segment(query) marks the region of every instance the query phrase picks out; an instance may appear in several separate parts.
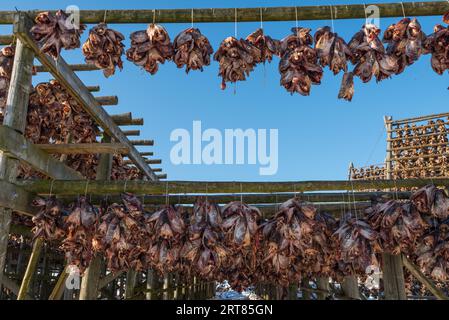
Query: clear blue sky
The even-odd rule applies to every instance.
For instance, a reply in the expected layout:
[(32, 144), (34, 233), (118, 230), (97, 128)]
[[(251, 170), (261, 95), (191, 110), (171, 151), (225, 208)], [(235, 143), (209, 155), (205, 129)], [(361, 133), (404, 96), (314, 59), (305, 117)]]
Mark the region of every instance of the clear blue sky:
[[(290, 95), (279, 85), (278, 58), (264, 69), (261, 65), (252, 73), (247, 81), (237, 84), (237, 94), (233, 94), (232, 87), (225, 91), (220, 91), (220, 79), (217, 75), (218, 65), (214, 62), (202, 72), (191, 72), (187, 75), (172, 63), (164, 64), (155, 76), (151, 76), (124, 59), (124, 70), (108, 79), (104, 78), (101, 72), (79, 72), (81, 79), (88, 85), (101, 85), (100, 95), (119, 95), (119, 106), (108, 107), (111, 113), (132, 112), (134, 117), (145, 117), (145, 126), (140, 127), (142, 138), (155, 139), (155, 146), (142, 148), (142, 150), (153, 150), (157, 158), (162, 158), (164, 171), (168, 173), (170, 180), (313, 180), (346, 179), (349, 161), (353, 161), (356, 166), (382, 162), (385, 156), (385, 133), (383, 127), (383, 115), (392, 115), (395, 119), (447, 111), (449, 75), (439, 76), (430, 68), (430, 56), (424, 56), (402, 74), (377, 84), (374, 80), (364, 85), (356, 78), (354, 100), (350, 103), (336, 99), (342, 74), (335, 76), (326, 69), (321, 85), (312, 87), (311, 96)], [(173, 143), (169, 141), (170, 132), (177, 128), (191, 128), (193, 120), (201, 120), (204, 128), (279, 128), (279, 170), (275, 176), (258, 176), (258, 165), (175, 166), (170, 163), (169, 153)], [(38, 9), (58, 9), (74, 3), (82, 9), (138, 9), (171, 8), (249, 7), (294, 6), (321, 4), (363, 3), (359, 0), (317, 1), (239, 1), (235, 0), (219, 1), (202, 0), (192, 1), (50, 1), (40, 0)], [(209, 38), (215, 50), (223, 38), (234, 34), (234, 23), (218, 23), (214, 24), (195, 24)], [(335, 30), (348, 41), (364, 22), (363, 19), (334, 21)], [(264, 24), (265, 32), (275, 38), (283, 38), (296, 23), (292, 22), (268, 22)], [(27, 9), (37, 9), (37, 1), (9, 1), (0, 2), (0, 10)], [(125, 46), (129, 47), (129, 33), (146, 28), (143, 24), (114, 25), (110, 26), (126, 34)], [(81, 50), (63, 51), (63, 56), (69, 63), (83, 63)], [(430, 33), (435, 23), (441, 23), (441, 17), (421, 17), (420, 21), (426, 33)], [(238, 36), (245, 36), (259, 27), (259, 23), (238, 23)], [(172, 38), (191, 24), (165, 24)], [(324, 25), (330, 25), (331, 21), (304, 21), (299, 24), (314, 29)], [(382, 29), (400, 18), (381, 19)], [(2, 34), (10, 34), (12, 30), (10, 26), (0, 26)], [(35, 77), (35, 82), (45, 81), (50, 78), (48, 74)], [(83, 43), (87, 36), (86, 31), (82, 38)]]

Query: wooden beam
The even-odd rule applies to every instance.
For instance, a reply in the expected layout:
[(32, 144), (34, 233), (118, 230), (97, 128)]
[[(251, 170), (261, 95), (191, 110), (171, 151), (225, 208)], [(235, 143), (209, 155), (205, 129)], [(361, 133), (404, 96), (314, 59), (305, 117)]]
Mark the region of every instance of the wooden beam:
[(144, 125), (144, 119), (142, 118), (135, 118), (137, 119), (132, 119), (129, 121), (114, 121), (117, 125), (122, 126), (132, 125), (136, 126), (140, 126)]
[(126, 146), (120, 143), (80, 143), (76, 144), (40, 144), (34, 145), (44, 151), (48, 153), (55, 154), (108, 154), (126, 154), (130, 151)]
[(130, 141), (132, 145), (143, 146), (153, 146), (154, 144), (154, 140), (132, 140)]
[[(140, 134), (140, 130), (122, 130), (125, 135), (128, 136), (139, 136)], [(103, 133), (99, 133), (98, 136), (104, 135), (103, 134)], [(143, 154), (141, 153), (140, 153), (141, 155)]]
[(128, 112), (120, 114), (115, 114), (110, 116), (113, 121), (117, 124), (129, 122), (132, 120), (132, 116), (131, 112)]
[(86, 86), (87, 89), (91, 92), (99, 92), (100, 90), (100, 86), (96, 85), (97, 86)]
[(386, 300), (406, 300), (405, 284), (404, 277), (402, 260), (401, 255), (394, 255), (386, 253), (382, 253), (382, 268), (383, 278), (384, 296)]
[(79, 78), (69, 67), (61, 56), (56, 60), (46, 54), (42, 53), (36, 42), (33, 39), (29, 32), (30, 18), (22, 12), (17, 14), (17, 22), (14, 26), (14, 34), (22, 41), (33, 50), (36, 56), (42, 64), (48, 68), (53, 76), (60, 82), (80, 105), (97, 123), (110, 136), (118, 142), (124, 144), (130, 148), (129, 157), (141, 171), (153, 181), (157, 181), (157, 177), (152, 171), (150, 167), (146, 164), (135, 147), (130, 143), (128, 139), (114, 122), (108, 114), (98, 103)]
[[(137, 194), (166, 194), (166, 189), (168, 185), (168, 193), (186, 193), (184, 192), (205, 194), (206, 186), (209, 194), (218, 193), (238, 193), (242, 191), (246, 193), (299, 192), (305, 191), (346, 190), (378, 190), (392, 188), (402, 188), (421, 187), (431, 184), (438, 186), (444, 186), (449, 185), (449, 179), (445, 178), (423, 178), (419, 179), (385, 180), (365, 180), (349, 181), (345, 180), (327, 181), (300, 181), (278, 182), (249, 182), (227, 181), (218, 182), (208, 181), (173, 181), (163, 182), (135, 180), (123, 181), (125, 180), (107, 181), (91, 181), (88, 186), (88, 193), (93, 194), (117, 194), (122, 193), (126, 182), (126, 191)], [(53, 183), (53, 194), (70, 195), (84, 194), (86, 185), (85, 181), (74, 180), (70, 181), (55, 180)], [(50, 187), (51, 181), (45, 180), (25, 181), (24, 180), (16, 182), (27, 191), (42, 194), (48, 194)]]
[[(72, 71), (89, 71), (100, 70), (100, 68), (92, 64), (72, 64), (68, 66)], [(46, 66), (42, 65), (36, 65), (38, 66), (34, 66), (35, 71), (38, 72), (49, 72), (49, 70)]]
[(109, 106), (118, 105), (118, 97), (116, 96), (97, 96), (95, 98), (98, 103), (103, 106)]
[[(26, 125), (26, 121), (30, 91), (32, 84), (32, 69), (34, 57), (34, 53), (20, 39), (16, 41), (16, 46), (13, 65), (7, 99), (5, 109), (5, 114), (2, 125), (6, 125), (23, 134)], [(4, 208), (0, 207), (0, 283), (3, 277), (9, 234), (10, 225), (12, 212), (11, 208)], [(0, 152), (0, 178), (7, 182), (15, 182), (18, 172), (19, 161), (11, 158)], [(20, 203), (16, 206), (26, 207), (30, 203)], [(14, 22), (16, 26), (18, 21), (18, 17), (14, 15)], [(26, 23), (23, 28), (30, 28), (31, 23)], [(5, 192), (0, 192), (3, 196)]]
[(0, 126), (0, 150), (3, 151), (6, 156), (18, 159), (23, 162), (29, 165), (40, 172), (54, 179), (83, 179), (83, 177), (80, 173), (64, 164), (30, 142), (21, 134), (7, 126)]
[(127, 272), (126, 277), (125, 297), (126, 300), (132, 299), (134, 295), (134, 290), (136, 285), (136, 281), (137, 273), (135, 270), (131, 269), (130, 268)]
[(167, 174), (158, 174), (157, 177), (162, 180), (163, 179), (167, 179)]
[(17, 300), (23, 300), (26, 298), (32, 278), (35, 273), (37, 265), (39, 261), (40, 255), (44, 242), (44, 241), (40, 236), (34, 240), (33, 248), (22, 282), (17, 298)]
[[(158, 23), (190, 23), (192, 18), (192, 9), (175, 9), (149, 10), (140, 9), (138, 10), (107, 10), (107, 23), (148, 23), (154, 20)], [(268, 7), (262, 8), (263, 20), (268, 21), (322, 20), (330, 20), (330, 9), (328, 5), (319, 5), (317, 6), (298, 6), (296, 12), (294, 7)], [(441, 1), (427, 1), (423, 2), (403, 2), (404, 12), (400, 3), (376, 3), (380, 10), (381, 17), (403, 17), (404, 13), (409, 16), (426, 16), (443, 15), (449, 8), (449, 3)], [(194, 19), (195, 23), (206, 22), (234, 22), (235, 16), (235, 8), (210, 8), (202, 9), (198, 8), (193, 10)], [(361, 19), (366, 17), (365, 8), (368, 4), (358, 4), (336, 5), (332, 6), (335, 13), (333, 19)], [(104, 21), (104, 10), (80, 10), (81, 23), (95, 24)], [(238, 22), (256, 22), (260, 21), (260, 8), (238, 8)], [(0, 14), (0, 24), (8, 24), (12, 23), (15, 11), (2, 11)], [(33, 18), (39, 11), (35, 10), (27, 12)], [(297, 11), (297, 17), (294, 15)]]
[(411, 274), (427, 288), (438, 300), (449, 300), (449, 299), (441, 289), (439, 288), (418, 269), (417, 266), (404, 255), (402, 255), (402, 260), (403, 264)]
[(410, 118), (400, 119), (396, 120), (391, 123), (394, 125), (399, 125), (409, 123), (413, 123), (418, 122), (435, 119), (446, 117), (448, 117), (449, 116), (449, 112), (444, 112), (446, 113), (443, 113), (428, 115)]
[(109, 283), (113, 281), (119, 277), (123, 274), (123, 271), (117, 271), (119, 272), (112, 273), (112, 272), (100, 279), (98, 287), (99, 291)]
[(360, 299), (360, 294), (358, 286), (358, 280), (356, 276), (350, 275), (352, 276), (345, 276), (341, 284), (341, 287), (345, 297), (349, 298), (350, 299)]
[(154, 154), (154, 152), (141, 152), (139, 153), (143, 156), (153, 156)]
[[(145, 162), (148, 164), (161, 164), (162, 162), (162, 160), (160, 159), (145, 159)], [(125, 160), (124, 159), (123, 164), (127, 165), (131, 165), (132, 163), (132, 161), (130, 160)]]
[(68, 270), (69, 265), (67, 263), (59, 276), (54, 288), (53, 289), (48, 299), (49, 300), (59, 300), (61, 299), (64, 292), (65, 287), (65, 283), (69, 275)]
[[(14, 294), (17, 296), (19, 292), (20, 288), (18, 284), (14, 281), (10, 279), (6, 276), (5, 275), (2, 279), (2, 283), (4, 287), (8, 288)], [(32, 298), (28, 293), (26, 296), (27, 301), (28, 300), (32, 300)]]
[(35, 197), (32, 193), (26, 191), (12, 183), (8, 182), (4, 180), (0, 180), (0, 207), (8, 208), (26, 215), (33, 216), (38, 212), (37, 208), (31, 205), (32, 202)]

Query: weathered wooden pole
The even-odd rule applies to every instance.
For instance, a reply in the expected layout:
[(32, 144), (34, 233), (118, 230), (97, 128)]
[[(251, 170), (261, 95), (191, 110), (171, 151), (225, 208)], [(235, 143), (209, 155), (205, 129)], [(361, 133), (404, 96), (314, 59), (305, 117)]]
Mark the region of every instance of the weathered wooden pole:
[(126, 277), (125, 297), (125, 299), (132, 299), (134, 295), (134, 291), (136, 283), (137, 275), (137, 271), (133, 269), (129, 269), (127, 272)]
[(34, 274), (39, 261), (41, 251), (44, 243), (43, 239), (39, 237), (35, 239), (32, 252), (21, 284), (17, 300), (24, 300), (28, 292), (30, 283), (31, 283)]
[(156, 295), (155, 295), (154, 291), (157, 287), (158, 279), (157, 281), (157, 276), (155, 271), (151, 269), (148, 269), (147, 272), (146, 287), (147, 291), (146, 294), (146, 300), (154, 300)]
[[(28, 105), (29, 97), (32, 81), (32, 70), (34, 55), (33, 51), (26, 47), (22, 41), (17, 40), (16, 45), (14, 60), (7, 100), (5, 110), (3, 125), (8, 126), (23, 134), (25, 129)], [(3, 276), (11, 219), (12, 210), (8, 208), (0, 208), (0, 284)], [(13, 183), (16, 179), (19, 161), (8, 157), (0, 151), (0, 178)], [(14, 14), (14, 30), (20, 22), (19, 15)], [(30, 27), (30, 24), (25, 27)]]
[[(84, 275), (81, 282), (79, 300), (89, 300), (96, 299), (97, 297), (100, 278), (103, 260), (103, 254), (97, 253), (92, 259), (91, 263), (85, 271)], [(96, 176), (96, 180), (103, 181), (111, 180), (110, 178), (112, 167), (112, 154), (101, 154), (97, 167)], [(105, 133), (102, 140), (103, 143), (111, 143), (111, 138)]]
[(360, 299), (360, 294), (358, 286), (358, 280), (356, 276), (352, 275), (350, 276), (345, 276), (344, 279), (341, 284), (341, 287), (345, 297), (352, 299)]
[[(406, 300), (405, 284), (402, 260), (401, 255), (394, 255), (387, 253), (382, 253), (382, 267), (384, 290), (384, 298), (387, 300)], [(394, 179), (392, 172), (392, 160), (391, 162), (392, 154), (391, 148), (392, 144), (391, 142), (392, 136), (392, 116), (385, 116), (384, 121), (387, 133), (387, 143), (386, 166), (386, 179)]]
[(64, 293), (65, 285), (66, 280), (68, 276), (68, 269), (69, 265), (66, 264), (64, 268), (61, 272), (55, 285), (48, 299), (49, 300), (60, 300), (62, 297)]
[(449, 297), (445, 295), (445, 293), (439, 288), (418, 269), (405, 255), (402, 255), (402, 260), (404, 265), (414, 277), (422, 283), (437, 299), (442, 300), (449, 300)]
[(328, 291), (327, 292), (330, 290), (329, 277), (318, 277), (316, 280), (317, 288), (322, 291), (318, 291), (317, 294), (317, 299), (320, 300), (324, 300), (327, 298), (328, 294), (327, 294), (323, 291)]

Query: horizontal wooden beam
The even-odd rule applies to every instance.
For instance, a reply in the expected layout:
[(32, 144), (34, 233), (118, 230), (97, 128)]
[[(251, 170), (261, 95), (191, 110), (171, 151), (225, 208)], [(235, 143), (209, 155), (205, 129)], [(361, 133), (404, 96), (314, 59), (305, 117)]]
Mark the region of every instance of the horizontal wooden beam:
[(126, 145), (129, 149), (129, 156), (139, 170), (152, 180), (157, 182), (157, 177), (146, 163), (135, 147), (130, 143), (128, 139), (114, 122), (106, 111), (99, 104), (80, 79), (69, 67), (63, 58), (60, 55), (56, 60), (41, 51), (38, 45), (33, 39), (28, 28), (30, 17), (23, 12), (15, 13), (14, 20), (14, 34), (30, 48), (34, 51), (36, 57), (51, 73), (72, 96), (80, 105), (107, 134), (116, 141)]
[(439, 288), (419, 270), (417, 266), (404, 255), (402, 255), (402, 260), (403, 264), (409, 272), (429, 290), (437, 299), (442, 300), (449, 300), (449, 297), (446, 296), (443, 291)]
[(154, 144), (154, 140), (132, 140), (130, 141), (132, 145), (143, 146), (153, 146)]
[(95, 97), (95, 98), (100, 105), (105, 106), (109, 106), (118, 105), (118, 97), (116, 96), (97, 96), (99, 97)]
[[(161, 164), (162, 162), (162, 160), (160, 159), (145, 159), (145, 162), (148, 164)], [(131, 165), (132, 163), (132, 161), (130, 160), (125, 160), (122, 162), (126, 165)]]
[[(234, 201), (242, 196), (245, 202), (253, 204), (258, 204), (281, 203), (286, 201), (296, 196), (297, 197), (302, 200), (310, 202), (350, 202), (371, 201), (379, 198), (386, 199), (406, 199), (410, 198), (411, 194), (410, 192), (358, 192), (354, 193), (350, 192), (345, 192), (311, 193), (270, 193), (248, 194), (242, 194), (238, 193), (234, 194), (208, 194), (207, 198), (211, 201), (222, 204)], [(168, 195), (177, 201), (177, 203), (184, 204), (194, 204), (198, 196), (197, 195), (173, 194)], [(144, 203), (153, 204), (164, 204), (166, 201), (166, 195), (146, 195), (143, 199)]]
[(79, 143), (75, 144), (40, 144), (36, 146), (48, 153), (65, 154), (104, 154), (102, 153), (111, 154), (127, 154), (129, 151), (128, 147), (120, 143)]
[[(179, 181), (157, 182), (134, 180), (126, 181), (122, 180), (108, 181), (90, 181), (88, 187), (88, 193), (93, 194), (120, 194), (124, 189), (126, 183), (126, 191), (137, 194), (166, 194), (168, 188), (168, 193), (194, 193), (205, 194), (207, 189), (208, 194), (219, 193), (237, 193), (241, 192), (248, 193), (296, 192), (315, 191), (348, 190), (377, 190), (401, 188), (422, 187), (429, 184), (433, 184), (437, 186), (445, 186), (449, 185), (449, 179), (445, 178), (421, 179), (383, 180), (365, 180), (349, 181), (345, 180), (325, 181), (298, 181), (276, 182), (252, 182), (224, 181), (220, 182), (208, 181)], [(84, 193), (86, 188), (86, 181), (67, 181), (55, 180), (53, 183), (53, 193), (57, 194), (74, 195)], [(37, 180), (35, 181), (22, 181), (18, 182), (25, 190), (40, 194), (48, 194), (50, 187), (51, 181), (43, 180)]]
[(100, 279), (98, 286), (98, 290), (100, 290), (108, 284), (113, 281), (119, 277), (123, 274), (123, 271), (118, 271), (116, 272), (107, 274), (107, 275)]
[(40, 172), (54, 179), (82, 179), (83, 177), (79, 172), (67, 166), (50, 155), (49, 154), (30, 142), (22, 135), (13, 129), (6, 126), (0, 126), (0, 149), (8, 156), (19, 160), (29, 165)]
[[(140, 130), (122, 130), (125, 135), (128, 136), (139, 136), (140, 134)], [(97, 136), (101, 136), (105, 133), (101, 132), (97, 134)]]
[(35, 197), (33, 193), (29, 192), (18, 186), (9, 182), (0, 179), (0, 206), (2, 207), (9, 208), (20, 213), (31, 216), (35, 215), (38, 211), (36, 207), (32, 206), (31, 204)]
[[(72, 64), (68, 66), (72, 71), (90, 71), (99, 70), (101, 69), (96, 66), (91, 64)], [(44, 72), (50, 72), (48, 68), (42, 65), (36, 65), (38, 66), (34, 66), (34, 70), (39, 73)]]
[(157, 174), (157, 177), (160, 179), (167, 179), (167, 174)]
[(97, 86), (86, 86), (87, 89), (91, 92), (99, 92), (100, 90), (100, 86), (96, 85)]
[[(133, 10), (107, 10), (106, 22), (111, 23), (148, 23), (154, 20), (158, 23), (190, 23), (193, 15), (195, 23), (206, 22), (235, 22), (235, 8), (207, 8), (204, 9), (180, 9), (145, 10), (143, 9)], [(296, 11), (294, 7), (262, 7), (263, 21), (286, 21), (305, 20), (330, 20), (331, 17), (329, 5), (320, 5), (316, 6), (298, 6)], [(426, 1), (424, 2), (403, 2), (403, 7), (398, 3), (376, 3), (380, 10), (381, 17), (403, 17), (404, 13), (409, 16), (424, 16), (443, 15), (449, 8), (449, 4), (444, 1)], [(335, 19), (361, 19), (366, 17), (365, 8), (369, 6), (369, 2), (365, 5), (361, 4), (333, 5), (333, 17)], [(256, 22), (260, 21), (260, 7), (254, 8), (237, 8), (237, 20), (240, 22)], [(105, 10), (81, 10), (80, 13), (81, 22), (94, 24), (104, 21), (105, 17)], [(0, 14), (0, 24), (12, 24), (15, 11), (2, 11)], [(33, 11), (28, 11), (29, 16), (34, 17), (39, 11), (35, 10)]]
[(412, 123), (419, 122), (427, 120), (437, 119), (445, 117), (449, 117), (449, 112), (444, 112), (446, 113), (443, 113), (428, 115), (416, 117), (401, 119), (395, 120), (391, 122), (393, 126), (394, 125), (399, 125), (408, 123)]
[(156, 172), (162, 172), (162, 168), (153, 168), (153, 171)]
[(127, 113), (117, 114), (110, 115), (112, 120), (117, 124), (123, 123), (124, 122), (128, 122), (132, 120), (132, 113), (130, 112), (125, 112)]
[(131, 125), (140, 126), (144, 125), (144, 119), (142, 118), (135, 118), (137, 119), (125, 120), (115, 120), (116, 125), (120, 126), (124, 126)]
[(139, 153), (143, 156), (153, 156), (154, 154), (154, 152), (141, 152)]

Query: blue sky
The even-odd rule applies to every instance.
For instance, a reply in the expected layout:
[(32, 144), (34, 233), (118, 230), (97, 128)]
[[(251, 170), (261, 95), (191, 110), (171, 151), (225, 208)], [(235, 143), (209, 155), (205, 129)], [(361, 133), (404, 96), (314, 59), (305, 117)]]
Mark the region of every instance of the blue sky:
[[(366, 85), (355, 79), (355, 95), (351, 103), (337, 99), (342, 74), (335, 76), (326, 69), (321, 85), (312, 87), (311, 96), (290, 95), (279, 85), (278, 58), (268, 65), (257, 67), (246, 82), (239, 83), (235, 95), (231, 86), (227, 91), (220, 90), (220, 79), (217, 75), (219, 66), (215, 61), (202, 72), (191, 72), (187, 74), (170, 62), (163, 65), (155, 76), (149, 75), (124, 58), (124, 70), (108, 79), (104, 78), (101, 71), (77, 73), (86, 85), (101, 85), (100, 95), (119, 95), (119, 105), (107, 107), (110, 113), (132, 112), (134, 117), (145, 117), (145, 126), (139, 127), (142, 138), (155, 140), (155, 146), (141, 149), (155, 152), (155, 157), (163, 160), (162, 169), (167, 172), (170, 180), (238, 180), (242, 181), (285, 180), (323, 180), (346, 179), (348, 164), (352, 161), (356, 166), (382, 162), (385, 156), (385, 133), (383, 125), (383, 115), (391, 115), (395, 119), (447, 111), (449, 75), (440, 76), (433, 72), (430, 66), (430, 56), (424, 56), (402, 74), (377, 84), (374, 80)], [(275, 176), (259, 176), (258, 165), (171, 165), (169, 154), (173, 143), (169, 139), (171, 131), (177, 128), (191, 129), (193, 120), (201, 120), (203, 128), (216, 128), (222, 130), (229, 128), (279, 128), (279, 170)], [(41, 1), (37, 4), (39, 9), (58, 9), (74, 4), (83, 9), (124, 9), (241, 7), (297, 6), (323, 4), (361, 3), (360, 0), (316, 1), (239, 1), (235, 0), (219, 1), (202, 0), (190, 1), (86, 1), (82, 0), (62, 1)], [(224, 38), (234, 34), (234, 23), (216, 23), (212, 24), (195, 24), (209, 39), (215, 50)], [(348, 41), (364, 23), (363, 19), (334, 21), (335, 31)], [(267, 34), (278, 39), (288, 34), (295, 21), (285, 22), (265, 22), (264, 29)], [(37, 9), (36, 1), (17, 1), (1, 1), (0, 10), (26, 9)], [(122, 32), (126, 36), (125, 46), (129, 48), (129, 33), (146, 28), (143, 24), (109, 25)], [(63, 51), (62, 56), (70, 63), (83, 63), (81, 50)], [(441, 22), (441, 17), (420, 17), (420, 21), (426, 33), (430, 33), (434, 25)], [(238, 35), (244, 37), (259, 27), (260, 23), (238, 23)], [(191, 24), (164, 24), (172, 39)], [(300, 25), (314, 29), (332, 23), (328, 21), (299, 21)], [(382, 30), (400, 18), (381, 19)], [(48, 73), (34, 77), (36, 83), (50, 79)], [(0, 26), (2, 35), (12, 33), (11, 26)], [(82, 37), (83, 43), (89, 32), (85, 32)], [(372, 3), (389, 1), (370, 1)]]

